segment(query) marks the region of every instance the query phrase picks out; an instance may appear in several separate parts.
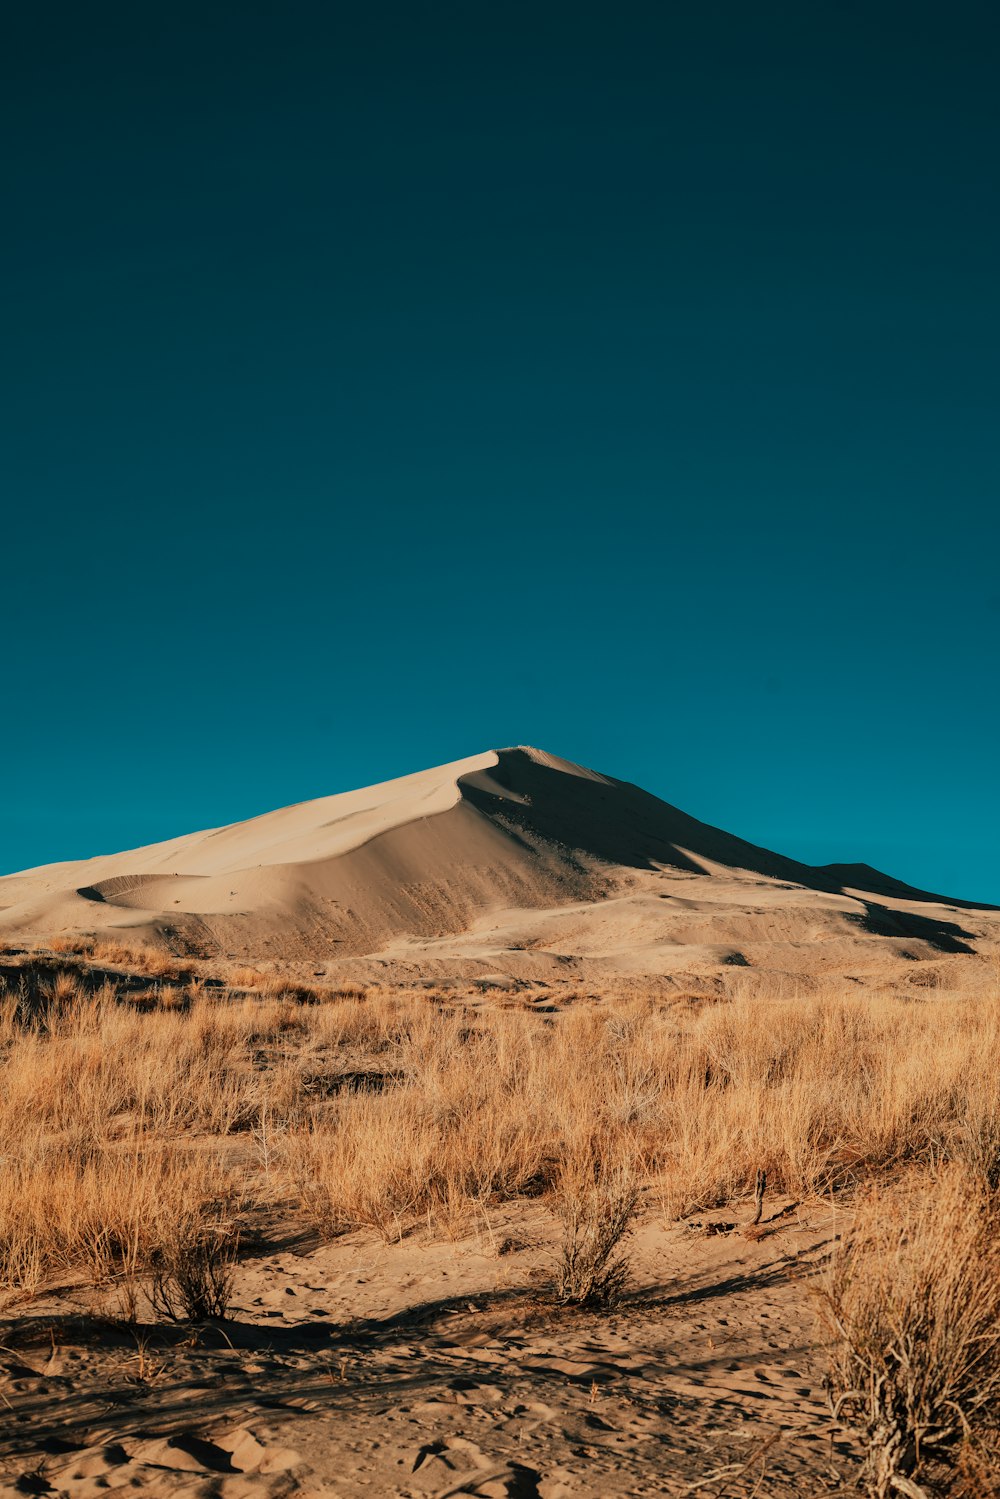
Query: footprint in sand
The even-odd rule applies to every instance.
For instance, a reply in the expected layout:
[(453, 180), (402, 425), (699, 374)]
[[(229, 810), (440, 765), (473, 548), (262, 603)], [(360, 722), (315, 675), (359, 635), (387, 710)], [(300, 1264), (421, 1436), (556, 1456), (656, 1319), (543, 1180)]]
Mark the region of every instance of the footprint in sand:
[(192, 1432), (89, 1447), (75, 1454), (71, 1460), (47, 1471), (52, 1491), (68, 1499), (94, 1499), (118, 1488), (167, 1495), (174, 1494), (217, 1499), (282, 1499), (299, 1491), (294, 1471), (300, 1464), (299, 1454), (289, 1448), (267, 1446), (249, 1428), (241, 1427), (210, 1440)]
[(475, 1381), (466, 1377), (456, 1377), (451, 1380), (436, 1394), (415, 1404), (413, 1409), (426, 1415), (458, 1405), (473, 1407), (484, 1407), (496, 1405), (504, 1396), (504, 1390), (496, 1385)]
[(457, 1403), (472, 1405), (494, 1404), (502, 1398), (504, 1391), (498, 1386), (486, 1383), (480, 1383), (464, 1377), (457, 1377), (448, 1382), (446, 1387)]
[(415, 1487), (404, 1492), (426, 1494), (429, 1499), (452, 1499), (462, 1495), (475, 1496), (479, 1499), (542, 1499), (538, 1484), (542, 1476), (535, 1470), (515, 1461), (498, 1463), (474, 1443), (464, 1438), (454, 1437), (426, 1444), (416, 1452), (413, 1471)]

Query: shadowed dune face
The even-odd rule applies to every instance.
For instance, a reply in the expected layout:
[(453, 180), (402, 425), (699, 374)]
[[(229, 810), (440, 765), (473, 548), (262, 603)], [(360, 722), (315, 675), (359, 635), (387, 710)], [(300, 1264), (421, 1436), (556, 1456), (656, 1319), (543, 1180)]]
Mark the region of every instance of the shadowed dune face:
[(860, 865), (808, 867), (699, 821), (641, 789), (523, 745), (484, 754), (368, 788), (293, 806), (240, 823), (113, 856), (42, 868), (0, 880), (0, 933), (133, 932), (142, 940), (186, 952), (287, 960), (372, 956), (383, 962), (432, 956), (495, 969), (498, 955), (517, 951), (538, 976), (585, 953), (588, 964), (665, 972), (689, 961), (758, 961), (765, 945), (795, 953), (810, 944), (840, 962), (872, 938), (895, 944), (904, 956), (971, 950), (986, 914), (959, 924), (944, 902)]
[(604, 863), (635, 869), (653, 869), (665, 865), (694, 874), (709, 874), (719, 865), (797, 884), (817, 891), (841, 893), (851, 888), (923, 903), (942, 903), (971, 910), (989, 908), (916, 889), (864, 864), (809, 866), (753, 844), (695, 818), (634, 785), (590, 772), (535, 750), (519, 747), (498, 752), (498, 763), (492, 770), (467, 774), (459, 778), (463, 796), (487, 816), (527, 836), (583, 853)]
[(879, 936), (911, 938), (927, 942), (938, 951), (945, 953), (973, 953), (976, 949), (967, 941), (973, 935), (956, 923), (908, 910), (892, 910), (873, 901), (864, 901), (865, 915), (858, 920), (866, 931)]
[[(669, 867), (695, 875), (711, 876), (714, 866), (738, 869), (824, 893), (845, 893), (849, 888), (896, 897), (915, 903), (942, 903), (946, 898), (915, 889), (864, 864), (809, 866), (764, 849), (700, 821), (634, 785), (598, 775), (531, 749), (519, 747), (499, 752), (495, 769), (467, 774), (459, 780), (464, 797), (485, 816), (508, 828), (530, 846), (553, 845), (566, 849), (567, 857), (582, 856), (610, 865), (639, 870)], [(916, 938), (945, 953), (974, 952), (966, 940), (973, 935), (956, 923), (929, 915), (888, 910), (884, 905), (861, 900), (858, 924), (873, 935)], [(972, 903), (948, 901), (950, 905), (972, 910)]]
[(859, 863), (855, 864), (831, 864), (820, 866), (816, 872), (828, 877), (831, 883), (844, 890), (861, 890), (912, 902), (942, 904), (965, 910), (997, 910), (997, 907), (924, 891), (907, 884), (875, 869), (870, 865)]
[[(519, 831), (522, 836), (582, 853), (602, 863), (645, 871), (665, 865), (694, 874), (710, 874), (710, 863), (748, 870), (771, 878), (804, 883), (820, 873), (699, 821), (632, 784), (597, 775), (527, 748), (500, 750), (496, 768), (460, 777), (463, 796), (485, 816)], [(835, 888), (828, 880), (819, 878), (816, 888)]]

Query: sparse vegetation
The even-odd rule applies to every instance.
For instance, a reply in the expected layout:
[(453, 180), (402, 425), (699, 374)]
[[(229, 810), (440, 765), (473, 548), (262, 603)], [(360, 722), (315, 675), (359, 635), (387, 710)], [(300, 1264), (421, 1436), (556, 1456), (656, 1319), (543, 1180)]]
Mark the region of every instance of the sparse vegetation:
[[(512, 1198), (541, 1196), (559, 1214), (567, 1237), (557, 1293), (564, 1301), (605, 1301), (621, 1290), (626, 1270), (617, 1250), (639, 1209), (672, 1219), (750, 1196), (766, 1176), (768, 1193), (805, 1198), (959, 1161), (986, 1196), (997, 1191), (1000, 1082), (981, 1062), (1000, 1048), (1000, 1000), (989, 992), (970, 999), (913, 999), (912, 990), (769, 996), (758, 976), (734, 969), (727, 991), (697, 996), (628, 984), (606, 997), (587, 992), (540, 1016), (524, 1000), (484, 1001), (480, 993), (309, 988), (274, 975), (197, 966), (136, 992), (107, 978), (96, 944), (86, 960), (77, 953), (0, 994), (0, 1156), (0, 1295), (23, 1300), (66, 1274), (111, 1287), (160, 1279), (159, 1310), (184, 1308), (177, 1268), (192, 1245), (228, 1245), (262, 1213), (278, 1206), (330, 1236), (361, 1227), (393, 1241), (419, 1222), (451, 1235)], [(218, 1315), (219, 1295), (190, 1296), (191, 1315)]]
[(172, 1321), (218, 1319), (224, 1318), (229, 1307), (238, 1249), (238, 1237), (225, 1222), (207, 1222), (199, 1211), (176, 1220), (169, 1235), (154, 1250), (150, 1258), (151, 1282), (148, 1297), (154, 1312)]
[(175, 975), (179, 961), (168, 953), (140, 945), (109, 940), (91, 941), (84, 940), (80, 945), (70, 945), (62, 950), (85, 955), (95, 963), (103, 963), (124, 968), (143, 975), (165, 977)]
[[(860, 1431), (866, 1452), (863, 1480), (869, 1494), (879, 1499), (895, 1493), (914, 1499), (946, 1489), (958, 1473), (968, 1493), (973, 1472), (983, 1484), (981, 1494), (998, 1492), (984, 1483), (1000, 1429), (1000, 1225), (995, 1204), (977, 1179), (955, 1167), (927, 1176), (917, 1176), (889, 1190), (871, 1190), (861, 1205), (846, 1243), (834, 1259), (823, 1303), (833, 1342), (830, 1388), (834, 1414)], [(1000, 1485), (1000, 1470), (992, 1469), (993, 1485)]]
[(639, 1201), (639, 1187), (632, 1166), (626, 1161), (610, 1162), (592, 1156), (590, 1152), (575, 1152), (563, 1162), (555, 1184), (555, 1201), (563, 1232), (555, 1289), (556, 1299), (566, 1304), (590, 1307), (611, 1307), (619, 1301), (628, 1282), (629, 1266), (626, 1256), (615, 1253), (629, 1234)]

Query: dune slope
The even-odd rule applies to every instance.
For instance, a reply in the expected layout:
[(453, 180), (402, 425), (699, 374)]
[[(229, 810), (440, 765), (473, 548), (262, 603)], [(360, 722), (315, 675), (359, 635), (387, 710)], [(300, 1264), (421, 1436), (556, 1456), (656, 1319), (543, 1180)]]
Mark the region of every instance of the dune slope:
[(993, 932), (991, 915), (977, 907), (958, 921), (959, 903), (924, 894), (862, 865), (809, 867), (712, 828), (638, 788), (527, 746), (486, 753), (365, 789), (302, 803), (242, 822), (114, 855), (43, 867), (0, 879), (0, 932), (7, 936), (122, 932), (192, 954), (312, 961), (378, 956), (382, 962), (454, 961), (535, 973), (567, 960), (661, 972), (687, 960), (744, 961), (751, 948), (833, 943), (838, 953), (874, 937), (903, 947), (903, 956), (969, 951), (974, 939)]

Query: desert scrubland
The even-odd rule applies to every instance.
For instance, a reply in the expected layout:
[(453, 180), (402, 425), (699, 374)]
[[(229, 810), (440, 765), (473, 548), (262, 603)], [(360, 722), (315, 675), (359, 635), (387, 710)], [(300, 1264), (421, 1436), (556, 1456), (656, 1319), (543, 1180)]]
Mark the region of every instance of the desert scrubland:
[(993, 957), (950, 956), (927, 969), (888, 962), (862, 984), (830, 978), (797, 994), (795, 981), (734, 967), (690, 985), (620, 976), (601, 984), (518, 989), (311, 985), (250, 965), (180, 962), (140, 949), (69, 939), (8, 957), (0, 1013), (0, 1290), (4, 1316), (2, 1461), (9, 1490), (82, 1494), (125, 1485), (193, 1493), (644, 1493), (995, 1492), (1000, 1360), (1000, 971)]
[(808, 866), (738, 839), (622, 782), (522, 745), (139, 849), (0, 878), (0, 1401), (0, 1492), (88, 1496), (119, 1488), (196, 1495), (598, 1496), (611, 1495), (997, 1495), (1000, 1412), (1000, 913), (914, 888), (862, 864)]

